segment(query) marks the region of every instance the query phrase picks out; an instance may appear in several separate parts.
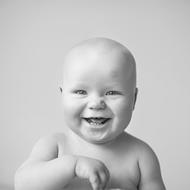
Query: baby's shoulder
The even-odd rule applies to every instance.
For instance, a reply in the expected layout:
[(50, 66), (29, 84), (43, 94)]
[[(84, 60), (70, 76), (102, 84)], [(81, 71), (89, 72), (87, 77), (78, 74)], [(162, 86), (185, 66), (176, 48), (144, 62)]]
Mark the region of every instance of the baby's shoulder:
[(136, 137), (137, 145), (137, 149), (139, 153), (140, 157), (139, 155), (139, 160), (145, 159), (148, 158), (146, 159), (150, 158), (154, 158), (155, 160), (156, 155), (154, 151), (150, 145), (144, 141), (137, 138)]
[(151, 147), (145, 142), (131, 135), (128, 136), (128, 141), (131, 146), (130, 146), (132, 153), (133, 151), (133, 155), (135, 154), (137, 159), (139, 168), (141, 172), (142, 176), (154, 176), (158, 174), (159, 176), (160, 172), (160, 168), (159, 161), (156, 154), (155, 153)]
[(157, 157), (155, 153), (152, 148), (151, 148), (149, 144), (148, 144), (142, 140), (129, 134), (125, 134), (123, 142), (124, 142), (123, 148), (124, 147), (125, 147), (124, 154), (126, 154), (126, 156), (135, 159), (140, 165), (142, 162), (142, 165), (148, 165), (146, 164), (150, 162), (152, 163), (156, 163), (157, 161)]
[(32, 150), (30, 157), (37, 160), (43, 160), (48, 161), (46, 160), (51, 160), (58, 157), (59, 147), (59, 146), (61, 139), (64, 139), (64, 134), (56, 133), (57, 134), (53, 134), (47, 135), (45, 136), (40, 138), (35, 144)]
[(128, 134), (126, 134), (125, 137), (125, 142), (128, 146), (128, 148), (133, 150), (135, 152), (139, 154), (145, 153), (146, 154), (150, 152), (151, 154), (153, 150), (152, 149), (146, 142), (132, 135)]

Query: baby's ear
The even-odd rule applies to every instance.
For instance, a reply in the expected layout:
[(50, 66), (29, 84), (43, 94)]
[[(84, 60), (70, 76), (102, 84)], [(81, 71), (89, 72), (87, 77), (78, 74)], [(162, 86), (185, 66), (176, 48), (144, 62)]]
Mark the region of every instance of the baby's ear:
[(135, 88), (134, 100), (133, 107), (133, 111), (135, 108), (135, 106), (137, 98), (138, 92), (138, 88)]

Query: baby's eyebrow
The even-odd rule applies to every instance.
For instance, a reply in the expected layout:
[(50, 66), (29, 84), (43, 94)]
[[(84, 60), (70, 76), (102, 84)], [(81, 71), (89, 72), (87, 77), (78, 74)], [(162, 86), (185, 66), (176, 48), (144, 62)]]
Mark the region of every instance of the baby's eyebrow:
[(111, 89), (116, 88), (117, 89), (121, 89), (121, 85), (120, 82), (113, 82), (111, 83), (106, 85), (106, 88)]
[(87, 85), (83, 83), (79, 82), (80, 83), (76, 83), (73, 85), (71, 85), (71, 88), (79, 88), (86, 89), (87, 87)]

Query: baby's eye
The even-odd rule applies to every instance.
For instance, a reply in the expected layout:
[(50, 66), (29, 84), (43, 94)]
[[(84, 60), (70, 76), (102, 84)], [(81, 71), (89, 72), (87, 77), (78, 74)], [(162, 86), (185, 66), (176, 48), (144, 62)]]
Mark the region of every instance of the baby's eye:
[(84, 90), (74, 90), (73, 93), (75, 94), (82, 95), (86, 95), (88, 93)]
[(108, 91), (108, 93), (107, 91), (105, 95), (121, 95), (122, 93), (118, 91)]

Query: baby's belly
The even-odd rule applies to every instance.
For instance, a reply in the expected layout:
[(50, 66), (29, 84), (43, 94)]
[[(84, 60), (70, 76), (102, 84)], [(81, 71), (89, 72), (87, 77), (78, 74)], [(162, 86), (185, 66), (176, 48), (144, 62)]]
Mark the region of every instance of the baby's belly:
[(63, 189), (66, 190), (92, 190), (90, 183), (85, 179), (75, 178)]
[[(92, 188), (88, 180), (85, 179), (75, 178), (62, 190), (92, 190)], [(137, 190), (137, 187), (132, 184), (128, 183), (125, 182), (125, 185), (122, 181), (121, 183), (123, 184), (119, 184), (118, 180), (117, 183), (116, 183), (112, 181), (109, 182), (111, 183), (109, 183), (107, 188), (108, 190), (111, 189), (119, 189), (117, 188), (128, 190)]]

